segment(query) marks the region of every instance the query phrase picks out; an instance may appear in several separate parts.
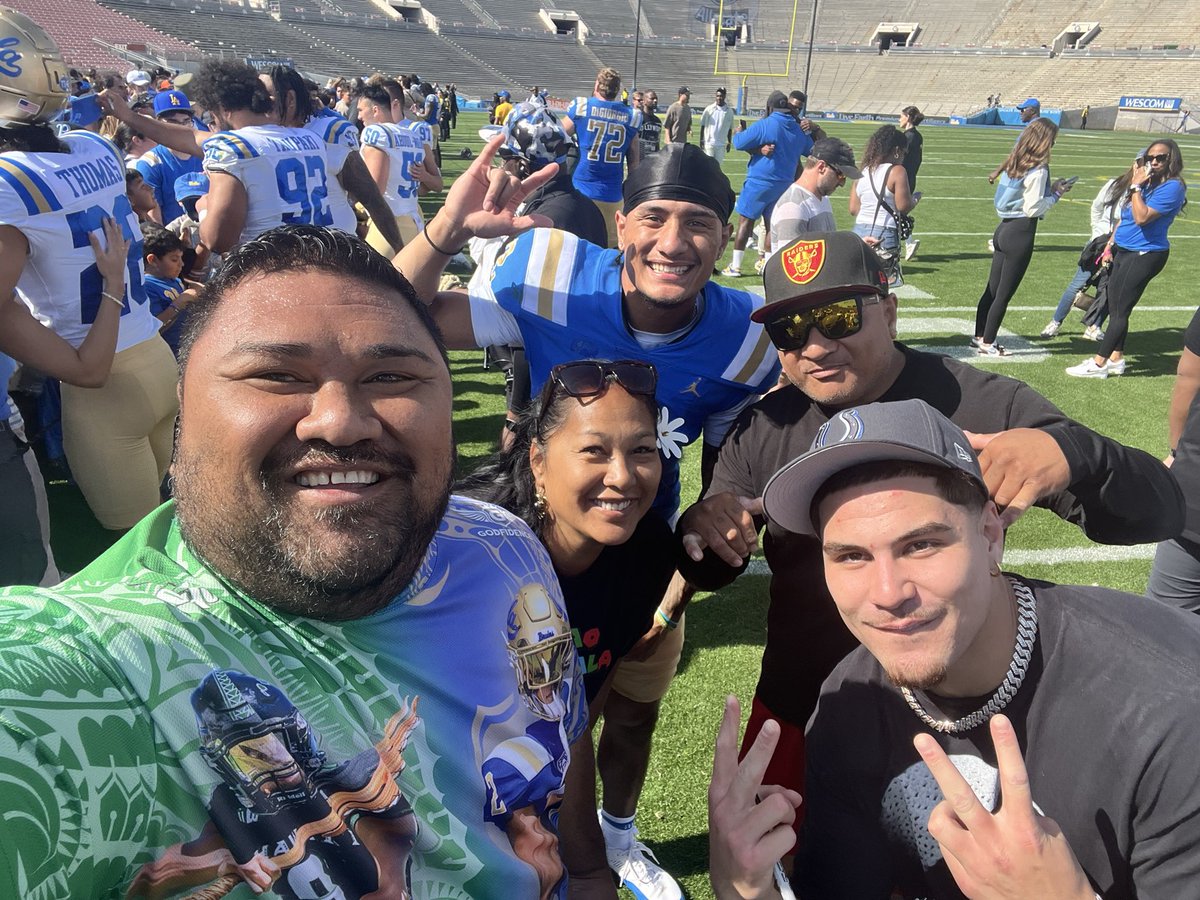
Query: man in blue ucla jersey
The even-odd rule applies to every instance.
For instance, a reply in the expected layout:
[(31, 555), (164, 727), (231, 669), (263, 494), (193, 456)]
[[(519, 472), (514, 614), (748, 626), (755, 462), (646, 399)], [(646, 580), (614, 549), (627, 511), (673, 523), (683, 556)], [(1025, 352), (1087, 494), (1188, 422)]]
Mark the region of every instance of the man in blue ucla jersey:
[(639, 163), (640, 145), (637, 139), (642, 113), (620, 101), (621, 76), (615, 69), (605, 67), (598, 72), (592, 97), (576, 97), (568, 108), (563, 124), (568, 133), (576, 135), (580, 150), (580, 158), (573, 174), (574, 185), (601, 209), (608, 225), (609, 246), (615, 246), (617, 241), (616, 214), (620, 205), (626, 158), (631, 170)]
[[(176, 151), (158, 143), (138, 160), (135, 167), (146, 183), (152, 186), (165, 224), (175, 220), (185, 212), (174, 194), (174, 185), (179, 177), (202, 171), (202, 161), (193, 153)], [(155, 117), (159, 120), (193, 128), (193, 111), (187, 96), (179, 90), (158, 91), (154, 99)]]
[[(551, 165), (523, 181), (490, 165), (500, 140), (493, 141), (449, 191), (444, 207), (427, 225), (423, 238), (408, 244), (395, 260), (424, 298), (433, 298), (432, 309), (449, 346), (461, 348), (502, 344), (525, 346), (535, 393), (555, 364), (579, 358), (642, 359), (658, 366), (659, 443), (665, 466), (656, 508), (672, 517), (679, 503), (679, 463), (684, 447), (703, 437), (702, 469), (706, 472), (737, 412), (776, 383), (779, 365), (766, 334), (749, 317), (762, 301), (753, 295), (721, 286), (708, 280), (729, 238), (733, 193), (718, 163), (693, 145), (672, 145), (646, 158), (624, 183), (624, 209), (617, 213), (619, 251), (597, 248), (564, 231), (538, 227), (513, 239), (497, 258), (493, 269), (477, 271), (468, 292), (436, 293), (438, 278), (448, 258), (470, 238), (516, 233), (543, 222), (535, 216), (513, 216), (518, 204), (555, 174)], [(599, 743), (598, 766), (604, 785), (604, 832), (611, 866), (646, 897), (680, 897), (678, 886), (654, 863), (636, 837), (633, 819), (646, 767), (658, 705), (671, 681), (683, 641), (677, 618), (687, 599), (678, 582), (660, 607), (671, 626), (657, 625), (647, 638), (645, 663), (624, 660), (605, 708), (605, 727)]]

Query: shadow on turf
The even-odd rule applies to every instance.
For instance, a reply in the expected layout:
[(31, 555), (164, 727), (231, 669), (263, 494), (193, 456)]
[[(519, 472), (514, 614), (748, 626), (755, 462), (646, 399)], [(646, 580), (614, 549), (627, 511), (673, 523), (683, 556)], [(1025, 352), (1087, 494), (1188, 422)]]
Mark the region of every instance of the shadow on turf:
[(766, 612), (769, 599), (766, 578), (744, 576), (733, 584), (689, 606), (687, 612), (687, 633), (678, 671), (685, 671), (696, 652), (702, 649), (741, 645), (764, 646), (766, 634)]

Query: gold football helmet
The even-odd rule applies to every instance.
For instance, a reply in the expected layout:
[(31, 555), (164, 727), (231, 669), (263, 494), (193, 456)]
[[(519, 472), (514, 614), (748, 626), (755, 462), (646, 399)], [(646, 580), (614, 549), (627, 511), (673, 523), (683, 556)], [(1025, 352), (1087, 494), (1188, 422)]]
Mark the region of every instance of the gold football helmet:
[(45, 123), (53, 119), (68, 101), (70, 84), (67, 66), (57, 45), (45, 30), (24, 15), (8, 7), (0, 6), (0, 125)]
[(517, 676), (521, 695), (528, 708), (540, 718), (553, 721), (561, 718), (566, 710), (561, 683), (575, 649), (572, 635), (565, 618), (541, 584), (529, 584), (519, 590), (509, 614), (506, 634), (509, 660)]

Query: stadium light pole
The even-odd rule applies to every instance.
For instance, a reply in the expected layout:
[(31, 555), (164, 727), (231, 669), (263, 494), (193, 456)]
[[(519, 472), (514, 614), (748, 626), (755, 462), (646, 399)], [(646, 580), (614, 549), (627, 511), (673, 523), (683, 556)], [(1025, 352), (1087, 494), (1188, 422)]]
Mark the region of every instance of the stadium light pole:
[(810, 28), (810, 33), (808, 42), (806, 62), (804, 80), (802, 89), (807, 97), (809, 93), (809, 82), (814, 43), (815, 39), (815, 31), (817, 20), (818, 4), (818, 0), (813, 0)]
[(636, 89), (637, 81), (638, 58), (640, 43), (640, 25), (642, 4), (642, 0), (638, 0), (636, 8), (635, 33), (635, 44), (633, 64), (632, 82), (630, 92), (631, 93)]

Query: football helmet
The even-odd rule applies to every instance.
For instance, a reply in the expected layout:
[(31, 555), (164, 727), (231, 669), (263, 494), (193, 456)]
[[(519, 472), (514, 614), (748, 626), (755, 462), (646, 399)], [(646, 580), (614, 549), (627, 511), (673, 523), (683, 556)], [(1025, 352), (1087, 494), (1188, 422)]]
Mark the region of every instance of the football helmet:
[(70, 95), (69, 70), (56, 44), (46, 31), (24, 15), (8, 7), (0, 6), (0, 125), (32, 124), (49, 122), (63, 109)]
[(549, 108), (529, 102), (523, 102), (516, 105), (506, 117), (501, 131), (505, 142), (498, 151), (502, 159), (518, 158), (526, 162), (531, 171), (535, 171), (551, 163), (563, 163), (573, 142)]
[(567, 710), (561, 687), (565, 673), (575, 651), (573, 638), (566, 619), (541, 584), (530, 584), (520, 589), (509, 612), (506, 633), (509, 660), (516, 674), (521, 695), (527, 707), (540, 718), (550, 721), (561, 719)]
[(191, 695), (191, 702), (197, 719), (202, 755), (234, 793), (241, 804), (261, 815), (273, 814), (290, 805), (307, 799), (314, 793), (311, 778), (325, 763), (325, 754), (319, 749), (316, 736), (301, 713), (277, 687), (235, 670), (215, 670), (205, 677)]

